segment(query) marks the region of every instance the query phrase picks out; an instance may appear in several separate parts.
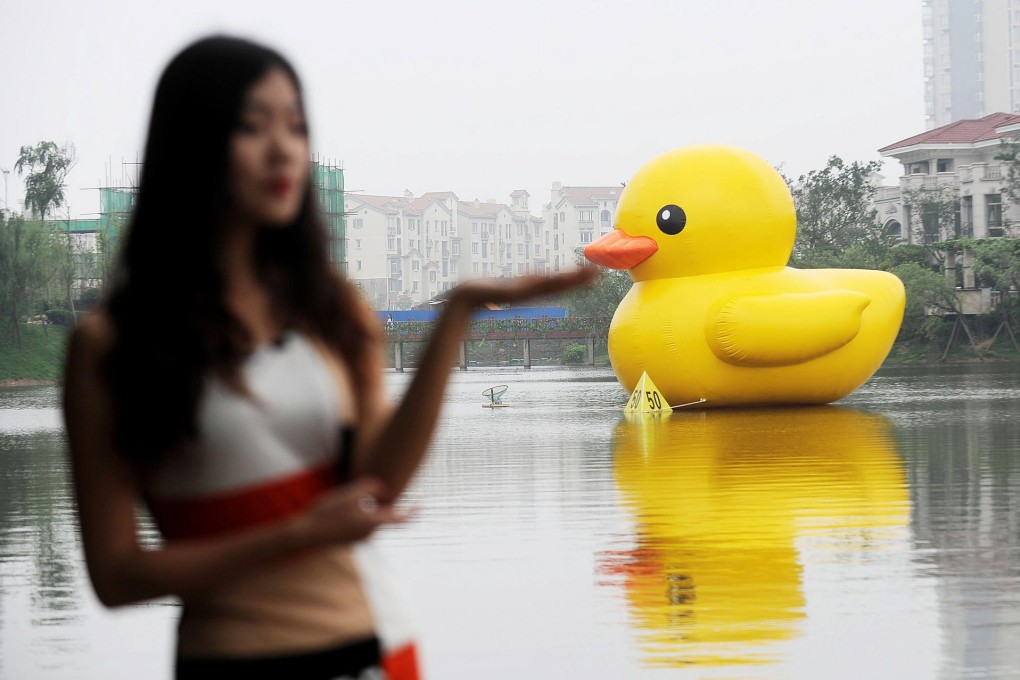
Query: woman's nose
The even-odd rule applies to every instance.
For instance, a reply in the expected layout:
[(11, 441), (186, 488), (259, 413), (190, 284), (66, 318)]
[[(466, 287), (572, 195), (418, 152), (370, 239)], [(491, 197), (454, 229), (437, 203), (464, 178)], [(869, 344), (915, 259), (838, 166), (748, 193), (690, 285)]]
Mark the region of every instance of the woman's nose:
[(286, 125), (274, 126), (270, 139), (269, 151), (272, 158), (276, 160), (291, 160), (299, 154), (303, 145), (303, 141), (300, 136), (296, 134)]

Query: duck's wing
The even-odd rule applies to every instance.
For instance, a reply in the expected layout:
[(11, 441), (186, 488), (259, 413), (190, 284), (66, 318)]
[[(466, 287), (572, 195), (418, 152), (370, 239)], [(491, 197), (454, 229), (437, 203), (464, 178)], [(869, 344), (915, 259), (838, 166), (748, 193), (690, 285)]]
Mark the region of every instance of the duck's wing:
[(859, 332), (861, 314), (871, 301), (866, 294), (848, 290), (834, 290), (826, 292), (731, 296), (719, 301), (706, 320), (706, 336), (712, 351), (723, 361), (740, 366), (776, 366), (797, 364), (828, 353), (850, 342)]

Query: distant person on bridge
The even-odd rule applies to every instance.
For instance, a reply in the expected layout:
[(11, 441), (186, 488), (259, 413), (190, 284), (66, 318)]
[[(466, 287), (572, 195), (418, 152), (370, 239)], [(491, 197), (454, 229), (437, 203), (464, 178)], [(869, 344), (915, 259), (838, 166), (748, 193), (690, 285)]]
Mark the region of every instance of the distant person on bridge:
[[(104, 605), (115, 606), (172, 595), (183, 601), (177, 644), (176, 677), (366, 677), (418, 678), (413, 641), (389, 647), (351, 547), (379, 527), (406, 518), (394, 505), (420, 465), (434, 428), (458, 344), (475, 308), (557, 293), (591, 281), (589, 269), (562, 276), (472, 280), (454, 289), (408, 392), (417, 396), (391, 408), (384, 397), (381, 354), (382, 329), (353, 286), (338, 276), (328, 260), (327, 236), (310, 181), (310, 144), (299, 80), (291, 65), (277, 52), (243, 40), (214, 36), (188, 46), (169, 63), (157, 86), (137, 200), (114, 280), (99, 311), (81, 322), (73, 335), (66, 372), (65, 412), (85, 557), (94, 589)], [(158, 547), (139, 540), (137, 506), (145, 503), (164, 539)], [(180, 212), (181, 181), (196, 188), (187, 216)]]

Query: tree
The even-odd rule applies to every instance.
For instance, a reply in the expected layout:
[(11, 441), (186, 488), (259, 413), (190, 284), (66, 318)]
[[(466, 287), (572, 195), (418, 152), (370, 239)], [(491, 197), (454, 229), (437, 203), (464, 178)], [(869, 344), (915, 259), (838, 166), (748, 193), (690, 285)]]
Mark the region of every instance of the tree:
[(941, 242), (956, 240), (963, 236), (963, 228), (960, 212), (960, 201), (955, 186), (948, 184), (937, 185), (905, 190), (903, 194), (903, 201), (910, 209), (910, 227), (914, 242), (925, 247), (935, 262), (943, 262), (944, 250), (935, 246)]
[[(1005, 138), (1000, 141), (1000, 150), (994, 159), (1003, 161), (1007, 169), (1006, 177), (1003, 181), (1003, 192), (1009, 200), (1020, 205), (1020, 142), (1011, 138)], [(1004, 200), (1003, 211), (1007, 208)]]
[(599, 330), (606, 330), (620, 302), (634, 283), (627, 272), (609, 269), (600, 267), (600, 275), (591, 286), (573, 291), (566, 296), (564, 303), (572, 316), (583, 318), (600, 320)]
[(871, 202), (876, 190), (871, 178), (882, 167), (879, 161), (846, 163), (837, 156), (831, 156), (823, 169), (812, 171), (792, 182), (788, 179), (796, 210), (798, 230), (793, 259), (794, 263), (801, 266), (816, 267), (834, 266), (867, 268), (876, 266), (892, 239), (883, 234)]
[(14, 167), (20, 176), (28, 171), (25, 181), (25, 208), (42, 220), (55, 209), (64, 205), (65, 198), (66, 178), (76, 161), (75, 147), (69, 144), (59, 148), (53, 141), (41, 141), (34, 147), (22, 146)]
[(944, 313), (959, 313), (959, 302), (954, 289), (943, 276), (929, 268), (913, 262), (906, 262), (895, 267), (890, 271), (903, 281), (906, 294), (906, 307), (899, 337), (916, 337), (934, 340)]
[(0, 215), (0, 314), (8, 323), (13, 333), (17, 346), (21, 348), (21, 337), (19, 324), (21, 317), (32, 309), (34, 303), (40, 301), (40, 293), (54, 275), (64, 255), (62, 237), (42, 221), (27, 221), (20, 215)]

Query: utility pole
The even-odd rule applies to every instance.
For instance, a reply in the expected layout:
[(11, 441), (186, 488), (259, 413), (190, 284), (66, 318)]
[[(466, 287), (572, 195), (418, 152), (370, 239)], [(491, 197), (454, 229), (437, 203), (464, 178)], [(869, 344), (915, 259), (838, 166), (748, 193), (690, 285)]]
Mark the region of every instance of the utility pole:
[(0, 172), (2, 172), (4, 180), (5, 190), (4, 208), (5, 214), (9, 211), (8, 194), (8, 176), (10, 171), (4, 168), (0, 168)]

